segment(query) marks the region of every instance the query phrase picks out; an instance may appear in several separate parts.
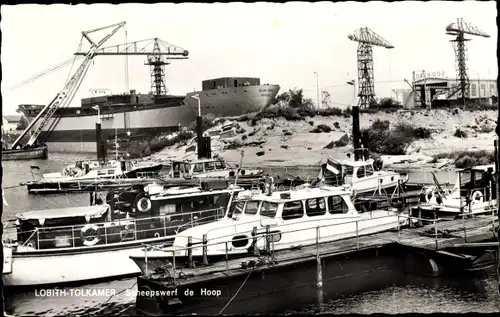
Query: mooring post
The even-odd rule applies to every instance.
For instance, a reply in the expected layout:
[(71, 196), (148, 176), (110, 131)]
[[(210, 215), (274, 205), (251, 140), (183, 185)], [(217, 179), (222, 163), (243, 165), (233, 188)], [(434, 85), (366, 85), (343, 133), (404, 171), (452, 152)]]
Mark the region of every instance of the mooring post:
[[(400, 241), (400, 233), (401, 229), (400, 231), (401, 227), (400, 220), (400, 216), (399, 213), (397, 217), (398, 225), (398, 241)], [(411, 224), (411, 218), (409, 217), (408, 219)]]
[(148, 271), (148, 263), (147, 250), (147, 246), (144, 247), (145, 257), (145, 276), (147, 277), (149, 272)]
[(435, 237), (435, 245), (437, 251), (438, 249), (438, 235), (437, 224), (437, 220), (435, 217), (434, 221)]
[(176, 252), (177, 251), (173, 250), (173, 277), (174, 285), (176, 285)]
[(266, 225), (266, 253), (270, 254), (270, 225)]
[(207, 245), (208, 241), (207, 238), (207, 234), (203, 234), (203, 263), (204, 265), (208, 265), (207, 250)]
[(253, 239), (253, 252), (255, 256), (260, 256), (260, 254), (257, 245), (257, 227), (253, 227), (252, 233)]
[(467, 243), (466, 226), (465, 223), (465, 215), (466, 214), (462, 213), (463, 224), (464, 238), (464, 243)]
[(226, 272), (227, 274), (229, 270), (228, 261), (228, 243), (226, 240), (225, 245), (225, 250), (226, 266)]
[(188, 245), (187, 243), (188, 251), (188, 266), (191, 268), (195, 267), (194, 266), (193, 257), (192, 250), (193, 252), (192, 245), (192, 238), (190, 235), (188, 238)]
[[(358, 226), (358, 222), (356, 219), (356, 242), (357, 248), (359, 251), (359, 241)], [(318, 228), (319, 230), (319, 227)]]
[(316, 232), (317, 256), (317, 290), (318, 304), (320, 308), (320, 310), (322, 310), (323, 302), (323, 293), (322, 270), (322, 266), (319, 248), (320, 231), (320, 227), (318, 226), (317, 225)]

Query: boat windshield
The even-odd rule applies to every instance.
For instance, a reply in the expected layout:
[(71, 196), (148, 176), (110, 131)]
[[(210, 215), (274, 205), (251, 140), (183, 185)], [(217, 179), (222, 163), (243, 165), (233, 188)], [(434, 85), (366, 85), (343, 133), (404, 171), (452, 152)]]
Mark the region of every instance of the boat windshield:
[(257, 213), (260, 202), (261, 201), (254, 201), (250, 200), (252, 201), (243, 201), (233, 202), (229, 211), (228, 216), (228, 217), (232, 217), (234, 215), (239, 215), (243, 213), (249, 215), (254, 215)]

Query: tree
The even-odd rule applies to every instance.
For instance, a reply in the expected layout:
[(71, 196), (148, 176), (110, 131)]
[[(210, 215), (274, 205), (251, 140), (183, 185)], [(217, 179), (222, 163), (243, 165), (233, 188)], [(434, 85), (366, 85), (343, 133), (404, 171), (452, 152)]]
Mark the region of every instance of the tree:
[(25, 130), (27, 127), (29, 123), (26, 117), (24, 116), (23, 115), (17, 125), (16, 130)]

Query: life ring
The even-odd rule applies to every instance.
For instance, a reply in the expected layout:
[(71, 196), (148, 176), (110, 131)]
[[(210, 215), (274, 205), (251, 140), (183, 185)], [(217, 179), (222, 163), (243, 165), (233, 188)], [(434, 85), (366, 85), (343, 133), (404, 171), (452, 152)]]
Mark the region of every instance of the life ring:
[[(100, 235), (99, 228), (98, 226), (90, 224), (88, 224), (83, 227), (81, 231), (81, 237), (82, 243), (86, 246), (92, 246), (98, 243)], [(89, 234), (88, 233), (87, 235), (88, 231), (92, 231)]]
[(144, 194), (146, 193), (140, 193), (136, 198), (134, 204), (135, 209), (140, 212), (142, 213), (149, 212), (151, 209), (152, 205), (151, 200)]
[(475, 191), (472, 195), (472, 204), (479, 203), (483, 203), (483, 196), (482, 192), (478, 191)]

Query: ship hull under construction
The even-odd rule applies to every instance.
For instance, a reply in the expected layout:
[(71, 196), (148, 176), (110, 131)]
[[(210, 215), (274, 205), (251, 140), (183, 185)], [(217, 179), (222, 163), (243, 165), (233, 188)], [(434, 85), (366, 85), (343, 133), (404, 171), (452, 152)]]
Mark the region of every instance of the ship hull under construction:
[(279, 91), (280, 85), (254, 85), (256, 86), (228, 87), (217, 89), (206, 90), (188, 93), (186, 96), (185, 102), (193, 111), (198, 112), (198, 101), (191, 96), (199, 95), (200, 100), (201, 114), (211, 113), (219, 117), (236, 116), (261, 110), (272, 103)]
[[(105, 106), (100, 108), (102, 140), (114, 140), (115, 135), (120, 139), (126, 138), (131, 139), (140, 139), (144, 137), (177, 131), (182, 127), (186, 126), (195, 120), (196, 114), (182, 102), (182, 97), (177, 101), (163, 104), (151, 105), (138, 105), (130, 107), (130, 105), (119, 107), (115, 105), (107, 110)], [(96, 133), (97, 111), (92, 109), (92, 113), (82, 113), (82, 108), (67, 108), (61, 110), (73, 110), (69, 113), (52, 117), (40, 136), (51, 152), (71, 152), (96, 153), (97, 149), (96, 142)], [(26, 106), (23, 110), (29, 121), (34, 119), (38, 111), (27, 111)]]

